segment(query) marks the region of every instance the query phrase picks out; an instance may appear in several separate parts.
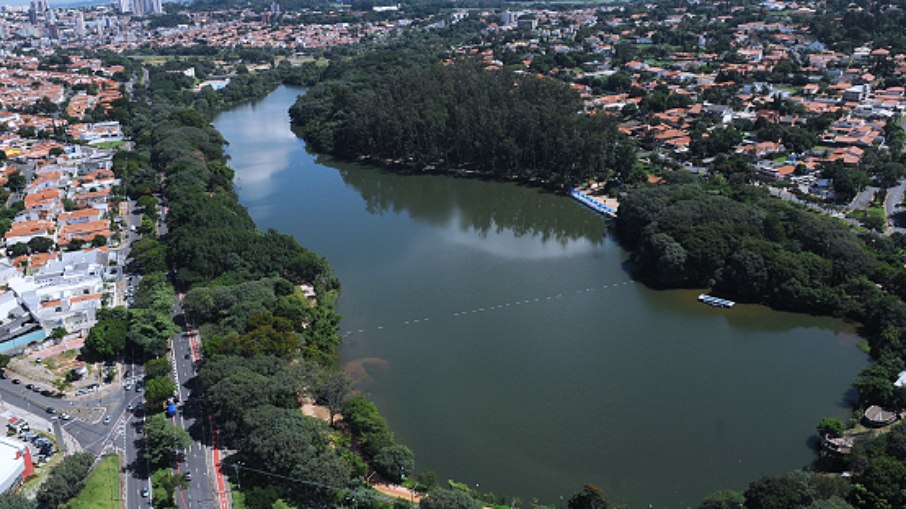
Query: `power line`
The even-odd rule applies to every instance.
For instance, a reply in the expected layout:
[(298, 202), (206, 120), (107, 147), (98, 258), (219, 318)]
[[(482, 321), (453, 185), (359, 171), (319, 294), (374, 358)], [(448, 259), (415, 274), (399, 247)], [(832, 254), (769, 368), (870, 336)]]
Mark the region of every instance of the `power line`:
[(231, 467), (238, 470), (246, 470), (258, 473), (270, 477), (277, 478), (320, 488), (349, 492), (355, 495), (359, 495), (381, 501), (394, 501), (398, 498), (382, 494), (378, 492), (370, 491), (361, 491), (357, 489), (339, 487), (318, 482), (286, 476), (269, 472), (237, 463), (230, 463)]

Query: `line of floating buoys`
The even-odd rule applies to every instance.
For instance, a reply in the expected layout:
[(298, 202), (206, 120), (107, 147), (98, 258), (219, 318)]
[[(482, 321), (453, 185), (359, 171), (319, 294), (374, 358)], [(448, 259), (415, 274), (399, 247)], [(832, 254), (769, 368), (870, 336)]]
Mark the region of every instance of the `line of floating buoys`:
[[(470, 310), (465, 310), (452, 313), (452, 317), (458, 318), (470, 314), (474, 314), (517, 305), (535, 303), (562, 298), (563, 293), (558, 293), (553, 295), (513, 301), (486, 307), (475, 308)], [(424, 318), (404, 321), (400, 324), (405, 326), (418, 324), (429, 321), (428, 317)], [(354, 334), (364, 334), (368, 329), (358, 329), (354, 331), (347, 331), (342, 335), (343, 339)], [(600, 288), (605, 290), (611, 286), (618, 286), (633, 283), (633, 280), (602, 285)], [(595, 288), (577, 289), (576, 294), (589, 293), (595, 291)], [(377, 330), (383, 330), (385, 325), (381, 325), (374, 328)]]

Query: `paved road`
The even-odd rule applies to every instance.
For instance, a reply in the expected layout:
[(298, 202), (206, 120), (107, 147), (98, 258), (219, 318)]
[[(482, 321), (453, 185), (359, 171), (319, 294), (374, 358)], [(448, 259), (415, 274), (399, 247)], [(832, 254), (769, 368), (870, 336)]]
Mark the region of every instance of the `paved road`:
[[(176, 496), (177, 506), (184, 509), (214, 508), (218, 506), (215, 496), (213, 479), (209, 474), (209, 448), (211, 444), (209, 425), (204, 415), (201, 387), (196, 376), (196, 365), (200, 358), (200, 351), (188, 332), (183, 332), (173, 337), (172, 346), (172, 353), (174, 361), (174, 376), (177, 382), (180, 401), (177, 414), (173, 418), (174, 424), (187, 430), (193, 438), (193, 443), (185, 452), (184, 457), (185, 461), (179, 463), (176, 468), (180, 474), (191, 473), (187, 488), (178, 490)], [(179, 323), (184, 323), (184, 317), (181, 307), (178, 303), (174, 309), (174, 319)]]
[(116, 392), (96, 398), (90, 395), (77, 399), (63, 399), (43, 396), (27, 389), (21, 384), (17, 385), (12, 383), (12, 376), (10, 379), (0, 380), (0, 398), (9, 406), (23, 409), (36, 414), (45, 413), (48, 407), (74, 415), (74, 419), (63, 424), (63, 429), (76, 440), (81, 448), (98, 454), (110, 441), (111, 427), (103, 424), (102, 420), (105, 415), (110, 415), (113, 422), (123, 414), (125, 405), (121, 395)]
[[(142, 404), (143, 400), (143, 393), (137, 392), (133, 382), (132, 391), (123, 390), (123, 397), (126, 404), (131, 404), (133, 409), (130, 413), (127, 409), (126, 417), (121, 424), (122, 430), (122, 446), (125, 456), (126, 470), (125, 507), (129, 509), (150, 508), (151, 498), (150, 469), (147, 461), (142, 454), (144, 421), (145, 417)], [(143, 368), (137, 365), (132, 370), (132, 380), (140, 380), (143, 375)], [(142, 495), (143, 489), (147, 489), (148, 497)]]
[(899, 206), (903, 203), (904, 195), (906, 192), (906, 179), (899, 182), (896, 186), (888, 189), (884, 205), (886, 217), (888, 218), (887, 228), (885, 233), (889, 235), (895, 232), (906, 233), (904, 226), (906, 222), (902, 216), (906, 215), (906, 209)]
[(871, 203), (879, 189), (878, 187), (871, 186), (867, 186), (855, 196), (851, 202), (847, 207), (850, 210), (866, 209)]

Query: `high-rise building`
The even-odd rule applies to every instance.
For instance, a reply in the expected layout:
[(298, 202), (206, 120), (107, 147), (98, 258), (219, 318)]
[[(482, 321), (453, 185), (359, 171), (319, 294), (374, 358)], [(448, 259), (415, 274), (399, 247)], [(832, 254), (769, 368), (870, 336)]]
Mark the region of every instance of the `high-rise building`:
[(150, 14), (163, 14), (162, 0), (150, 0)]
[(121, 14), (125, 14), (131, 12), (131, 9), (130, 0), (118, 0), (118, 10)]
[(75, 25), (74, 29), (76, 34), (80, 37), (86, 36), (86, 29), (84, 15), (81, 10), (76, 13)]
[(141, 16), (145, 15), (146, 11), (145, 0), (132, 0), (131, 12), (137, 16)]
[(31, 0), (29, 12), (29, 19), (32, 24), (37, 24), (39, 18), (44, 15), (47, 10), (47, 5), (46, 0)]

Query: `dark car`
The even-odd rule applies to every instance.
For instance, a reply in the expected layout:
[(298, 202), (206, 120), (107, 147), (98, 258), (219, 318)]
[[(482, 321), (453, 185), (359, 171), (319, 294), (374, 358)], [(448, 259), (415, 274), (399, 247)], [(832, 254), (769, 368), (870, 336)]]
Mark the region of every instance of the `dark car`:
[(47, 406), (46, 411), (48, 414), (54, 415), (58, 412), (52, 407), (48, 407)]
[(0, 379), (7, 379), (7, 376), (5, 372), (4, 371), (0, 371)]
[(13, 384), (17, 384), (17, 385), (21, 383), (22, 382), (18, 379), (14, 379), (11, 381)]
[(32, 384), (26, 384), (25, 387), (26, 389), (30, 390), (34, 389), (35, 386)]
[(46, 397), (51, 397), (55, 394), (54, 391), (53, 391), (49, 389), (44, 389), (40, 391), (40, 394)]

